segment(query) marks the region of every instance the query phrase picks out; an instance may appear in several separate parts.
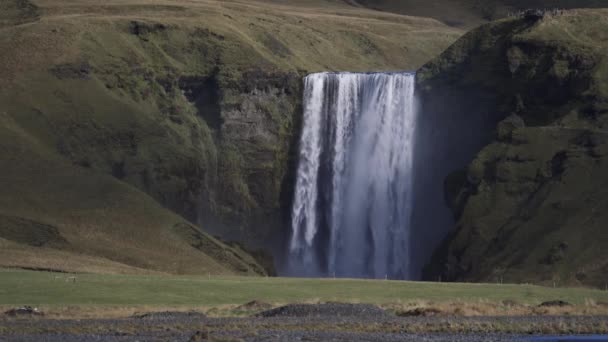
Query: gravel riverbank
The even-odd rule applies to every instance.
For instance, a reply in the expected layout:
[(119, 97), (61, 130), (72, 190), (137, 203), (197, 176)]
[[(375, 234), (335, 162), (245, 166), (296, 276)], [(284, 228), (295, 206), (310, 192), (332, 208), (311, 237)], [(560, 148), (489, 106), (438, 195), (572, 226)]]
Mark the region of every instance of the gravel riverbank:
[(174, 313), (170, 312), (152, 313), (120, 319), (59, 320), (36, 317), (16, 318), (0, 317), (0, 341), (168, 341), (382, 341), (426, 341), (430, 342), (457, 341), (513, 341), (523, 336), (547, 333), (601, 333), (608, 321), (608, 317), (570, 316), (489, 317), (397, 317), (374, 306), (364, 305), (335, 304), (290, 305), (243, 318), (211, 318), (199, 313)]

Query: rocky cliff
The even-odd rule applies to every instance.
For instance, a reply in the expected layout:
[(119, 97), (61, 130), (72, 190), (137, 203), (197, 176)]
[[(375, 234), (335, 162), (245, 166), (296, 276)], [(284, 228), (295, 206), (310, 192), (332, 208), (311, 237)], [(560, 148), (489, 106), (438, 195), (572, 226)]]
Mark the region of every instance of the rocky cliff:
[(423, 126), (433, 120), (438, 127), (434, 130), (427, 128), (430, 137), (420, 139), (432, 146), (450, 145), (456, 156), (435, 155), (426, 159), (436, 164), (435, 180), (443, 179), (445, 203), (451, 206), (454, 229), (437, 252), (425, 275), (429, 279), (481, 281), (532, 282), (561, 285), (566, 284), (605, 285), (608, 266), (608, 233), (606, 229), (608, 202), (608, 59), (608, 10), (574, 10), (562, 15), (505, 20), (485, 25), (467, 34), (439, 57), (419, 70), (418, 80), (423, 106)]
[[(1, 213), (29, 223), (10, 230), (35, 231), (38, 224), (53, 226), (78, 253), (117, 260), (124, 264), (167, 271), (179, 253), (163, 247), (162, 235), (150, 236), (166, 230), (179, 234), (186, 245), (209, 247), (199, 231), (184, 228), (183, 218), (213, 235), (239, 240), (254, 248), (280, 242), (290, 226), (286, 223), (291, 200), (291, 171), (295, 165), (301, 110), (302, 76), (309, 72), (325, 70), (388, 70), (416, 68), (452, 43), (461, 33), (434, 20), (379, 13), (332, 1), (296, 1), (288, 5), (272, 1), (249, 2), (201, 1), (90, 1), (10, 0), (1, 4), (11, 11), (0, 15), (0, 111), (4, 127), (18, 134), (18, 143), (37, 152), (0, 155), (1, 162), (14, 168), (15, 172), (1, 172), (6, 184), (14, 183), (15, 177), (37, 181), (19, 183), (22, 187), (2, 192)], [(65, 177), (45, 179), (44, 160), (51, 158), (62, 165), (63, 174), (88, 174), (88, 181), (105, 185), (109, 177), (118, 190), (104, 198), (96, 187), (73, 188), (66, 199), (60, 187), (40, 186), (48, 183), (65, 184)], [(150, 220), (127, 204), (122, 209), (113, 204), (133, 191), (160, 204), (156, 210), (178, 213), (183, 220), (150, 229)], [(90, 223), (82, 214), (77, 222), (65, 223), (64, 216), (96, 197), (105, 199), (91, 207), (108, 205), (126, 216), (132, 211), (133, 220), (113, 218), (106, 223), (103, 214)], [(123, 254), (116, 244), (122, 235), (115, 232), (144, 237), (137, 245), (142, 253)], [(27, 204), (55, 196), (61, 199), (61, 209), (42, 204), (44, 214)], [(208, 272), (189, 257), (179, 261), (190, 266), (174, 267), (175, 272)], [(98, 249), (90, 247), (95, 238), (85, 233), (87, 225), (93, 225), (106, 239), (98, 239)], [(0, 227), (0, 238), (8, 239), (16, 251), (21, 245), (9, 231)], [(10, 146), (17, 141), (6, 134), (0, 137), (0, 146)], [(221, 261), (222, 250), (208, 249), (208, 254)], [(145, 260), (156, 260), (164, 266), (149, 267)], [(29, 255), (43, 255), (49, 251), (31, 250)], [(69, 249), (64, 244), (54, 249)]]

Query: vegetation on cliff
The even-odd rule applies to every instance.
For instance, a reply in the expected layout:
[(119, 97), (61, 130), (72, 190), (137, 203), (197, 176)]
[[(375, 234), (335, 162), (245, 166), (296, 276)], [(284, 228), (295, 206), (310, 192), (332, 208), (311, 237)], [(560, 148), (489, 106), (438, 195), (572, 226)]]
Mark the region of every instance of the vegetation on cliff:
[(228, 238), (239, 238), (251, 244), (280, 240), (287, 228), (284, 214), (290, 203), (292, 169), (300, 116), (301, 76), (308, 72), (327, 70), (387, 70), (416, 68), (454, 41), (461, 33), (434, 20), (379, 13), (328, 0), (284, 2), (266, 1), (105, 1), (7, 0), (0, 3), (0, 163), (2, 170), (0, 200), (0, 264), (4, 266), (37, 267), (65, 270), (118, 271), (135, 268), (176, 273), (261, 273), (258, 265), (237, 247), (229, 247), (208, 236), (195, 226)]
[(466, 125), (475, 125), (473, 113), (486, 113), (484, 117), (494, 120), (495, 136), (482, 143), (484, 147), (464, 171), (456, 170), (446, 179), (446, 200), (451, 205), (457, 223), (454, 231), (437, 254), (426, 276), (433, 279), (485, 281), (526, 282), (531, 281), (557, 285), (580, 284), (604, 287), (608, 279), (608, 233), (605, 228), (607, 222), (608, 196), (606, 184), (608, 172), (608, 59), (608, 10), (573, 10), (562, 15), (540, 18), (504, 20), (485, 25), (467, 34), (438, 58), (423, 67), (418, 76), (424, 100), (434, 102), (449, 98), (474, 98), (478, 101), (461, 100), (460, 104), (436, 110), (445, 118), (455, 117)]

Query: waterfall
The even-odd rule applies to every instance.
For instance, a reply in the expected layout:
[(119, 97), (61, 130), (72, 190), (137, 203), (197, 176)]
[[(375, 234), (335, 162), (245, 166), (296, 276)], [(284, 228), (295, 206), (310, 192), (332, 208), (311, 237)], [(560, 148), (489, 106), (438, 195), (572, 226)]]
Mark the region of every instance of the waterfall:
[(412, 203), (412, 166), (413, 146), (416, 117), (414, 94), (415, 75), (410, 73), (318, 73), (305, 77), (303, 126), (292, 215), (292, 232), (289, 249), (289, 274), (295, 276), (378, 278), (404, 279), (409, 277), (409, 225)]

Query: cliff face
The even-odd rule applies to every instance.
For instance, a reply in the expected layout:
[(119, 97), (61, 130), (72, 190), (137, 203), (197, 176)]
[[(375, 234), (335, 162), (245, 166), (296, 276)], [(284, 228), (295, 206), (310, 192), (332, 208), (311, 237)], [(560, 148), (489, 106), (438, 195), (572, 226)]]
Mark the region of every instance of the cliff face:
[[(20, 143), (38, 154), (0, 154), (0, 163), (14, 167), (15, 173), (2, 172), (3, 181), (9, 185), (17, 179), (38, 179), (1, 193), (0, 215), (17, 215), (20, 222), (36, 222), (19, 226), (25, 232), (53, 221), (58, 233), (71, 235), (68, 244), (54, 248), (62, 251), (73, 245), (80, 254), (107, 257), (147, 269), (146, 259), (163, 263), (161, 270), (180, 254), (165, 248), (159, 232), (172, 232), (180, 236), (183, 244), (203, 248), (216, 260), (223, 260), (237, 247), (215, 249), (199, 231), (184, 228), (183, 219), (156, 227), (128, 204), (122, 209), (112, 204), (133, 191), (162, 205), (152, 211), (174, 212), (216, 236), (244, 241), (250, 247), (272, 245), (289, 232), (288, 218), (301, 114), (302, 75), (323, 70), (392, 70), (416, 68), (454, 41), (461, 33), (430, 19), (406, 17), (353, 8), (339, 2), (296, 1), (288, 6), (271, 1), (249, 2), (201, 1), (89, 1), (11, 0), (1, 3), (8, 10), (0, 15), (0, 114), (4, 119), (1, 128), (19, 131)], [(109, 206), (133, 220), (95, 216), (95, 222), (89, 222), (83, 214), (77, 223), (66, 223), (68, 210), (101, 196), (90, 187), (71, 189), (70, 196), (59, 202), (66, 209), (20, 210), (40, 198), (64, 198), (60, 187), (44, 187), (44, 158), (59, 161), (66, 174), (88, 174), (91, 181), (109, 176), (120, 187), (94, 206)], [(124, 238), (118, 231), (134, 236), (156, 235), (137, 243), (141, 254), (122, 255), (116, 241)], [(97, 248), (90, 247), (89, 235), (77, 232), (90, 224), (110, 239), (99, 239)], [(174, 272), (207, 272), (206, 268), (179, 266)], [(12, 146), (16, 142), (6, 134), (0, 137), (0, 146)], [(49, 178), (48, 183), (65, 184), (65, 180)], [(27, 249), (35, 256), (51, 252)], [(9, 237), (10, 232), (0, 229), (0, 239)], [(247, 272), (257, 272), (254, 264)]]
[[(429, 279), (525, 282), (533, 281), (542, 283), (604, 285), (608, 266), (607, 196), (608, 82), (607, 39), (608, 11), (576, 10), (560, 16), (501, 21), (483, 26), (466, 35), (439, 57), (422, 68), (418, 75), (424, 112), (423, 122), (432, 121), (439, 125), (435, 137), (449, 137), (436, 144), (449, 144), (459, 156), (435, 161), (441, 171), (435, 174), (435, 179), (443, 178), (445, 203), (451, 207), (456, 227), (437, 252), (425, 275)], [(483, 127), (489, 128), (490, 135), (479, 133)]]
[(150, 112), (145, 113), (138, 108), (120, 112), (120, 117), (108, 118), (109, 111), (95, 113), (96, 118), (70, 118), (55, 125), (59, 131), (57, 144), (59, 152), (77, 165), (111, 175), (148, 193), (164, 206), (193, 222), (205, 227), (210, 233), (233, 239), (267, 239), (272, 230), (267, 227), (275, 227), (281, 223), (281, 195), (290, 187), (286, 178), (292, 161), (290, 152), (297, 130), (300, 111), (301, 80), (298, 74), (291, 72), (254, 70), (246, 72), (236, 78), (228, 78), (219, 66), (207, 73), (183, 74), (177, 70), (164, 71), (160, 74), (153, 68), (142, 72), (143, 76), (129, 75), (118, 81), (125, 83), (112, 84), (113, 71), (92, 65), (91, 78), (100, 73), (107, 91), (127, 91), (151, 103)]

